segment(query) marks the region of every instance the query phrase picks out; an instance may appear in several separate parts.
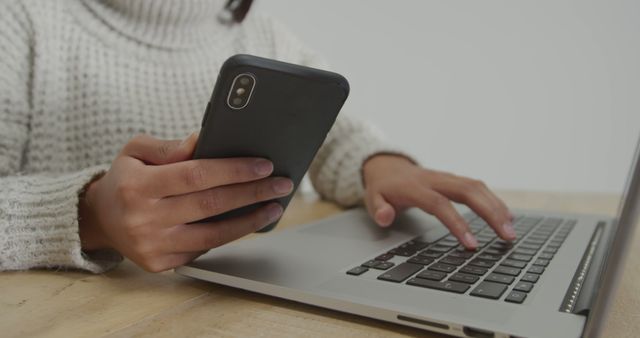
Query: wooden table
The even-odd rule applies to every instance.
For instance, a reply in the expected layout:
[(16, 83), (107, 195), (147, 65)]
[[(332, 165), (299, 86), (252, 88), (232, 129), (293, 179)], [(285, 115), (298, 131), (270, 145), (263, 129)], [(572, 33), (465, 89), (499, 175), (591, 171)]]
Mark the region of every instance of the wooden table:
[[(289, 337), (334, 337), (351, 336), (374, 337), (440, 336), (420, 330), (328, 310), (240, 290), (198, 281), (169, 272), (154, 274), (144, 272), (127, 260), (117, 268), (103, 275), (94, 275), (78, 272), (46, 271), (0, 273), (0, 337), (47, 336), (71, 337), (78, 336), (115, 336), (184, 337), (207, 336), (249, 337), (264, 336)], [(571, 211), (612, 214), (616, 211), (617, 197), (612, 195), (590, 194), (569, 194), (518, 192), (502, 192), (501, 196), (514, 208), (544, 208)], [(640, 266), (630, 258), (605, 331), (605, 337), (637, 337), (640, 331)], [(279, 229), (321, 218), (339, 211), (338, 207), (309, 195), (295, 197), (280, 225)], [(636, 237), (631, 254), (632, 258), (640, 255), (640, 238)]]

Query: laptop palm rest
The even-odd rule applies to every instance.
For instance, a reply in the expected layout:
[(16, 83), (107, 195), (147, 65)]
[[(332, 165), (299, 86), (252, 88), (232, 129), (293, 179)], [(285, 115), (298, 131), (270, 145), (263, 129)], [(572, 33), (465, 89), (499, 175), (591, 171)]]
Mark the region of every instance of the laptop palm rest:
[(354, 264), (358, 265), (373, 253), (390, 249), (399, 243), (423, 234), (423, 237), (437, 240), (448, 232), (430, 217), (416, 210), (404, 213), (391, 228), (382, 228), (373, 223), (363, 209), (354, 209), (318, 222), (269, 234), (263, 234), (251, 239), (235, 242), (213, 250), (188, 265), (213, 272), (283, 286), (298, 287), (316, 285), (334, 274), (338, 271)]

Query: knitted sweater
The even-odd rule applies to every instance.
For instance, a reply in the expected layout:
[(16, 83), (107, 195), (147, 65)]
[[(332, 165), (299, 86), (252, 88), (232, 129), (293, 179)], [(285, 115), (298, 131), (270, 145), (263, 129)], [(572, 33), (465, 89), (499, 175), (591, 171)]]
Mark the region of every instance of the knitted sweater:
[[(41, 267), (72, 268), (101, 272), (115, 265), (121, 258), (119, 254), (107, 250), (89, 255), (82, 251), (78, 231), (78, 199), (87, 183), (105, 171), (125, 143), (136, 134), (145, 133), (164, 139), (180, 139), (197, 130), (221, 64), (230, 56), (237, 53), (247, 53), (315, 67), (325, 67), (318, 56), (302, 45), (282, 26), (269, 17), (253, 13), (240, 25), (223, 25), (215, 18), (224, 5), (224, 0), (105, 0), (0, 0), (0, 271)], [(369, 125), (342, 114), (337, 121), (308, 171), (312, 184), (321, 196), (346, 206), (359, 203), (363, 193), (360, 171), (363, 161), (372, 154), (389, 150)]]

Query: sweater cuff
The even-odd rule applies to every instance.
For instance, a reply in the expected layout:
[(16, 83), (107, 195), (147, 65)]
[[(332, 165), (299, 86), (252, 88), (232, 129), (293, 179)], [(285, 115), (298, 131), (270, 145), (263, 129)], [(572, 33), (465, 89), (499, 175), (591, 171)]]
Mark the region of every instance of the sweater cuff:
[(362, 131), (353, 133), (340, 140), (341, 141), (332, 151), (331, 157), (339, 160), (325, 161), (323, 166), (318, 175), (316, 187), (323, 197), (332, 199), (344, 208), (362, 204), (365, 190), (363, 179), (362, 167), (367, 160), (373, 156), (383, 154), (391, 154), (405, 157), (414, 163), (418, 163), (413, 158), (398, 148), (386, 142), (371, 129), (363, 129)]
[(3, 269), (50, 268), (72, 268), (85, 270), (95, 273), (100, 273), (112, 268), (122, 260), (122, 256), (113, 250), (104, 250), (87, 253), (82, 252), (79, 234), (79, 199), (86, 185), (107, 170), (107, 166), (96, 166), (77, 172), (53, 178), (49, 177), (18, 176), (11, 184), (11, 196), (16, 199), (0, 209), (7, 213), (5, 220), (8, 224), (7, 237), (3, 250), (4, 258)]

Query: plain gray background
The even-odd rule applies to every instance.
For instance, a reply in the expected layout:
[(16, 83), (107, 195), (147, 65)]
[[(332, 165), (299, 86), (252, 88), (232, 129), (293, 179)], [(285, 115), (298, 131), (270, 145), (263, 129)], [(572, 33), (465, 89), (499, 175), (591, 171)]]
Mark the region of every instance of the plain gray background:
[(518, 1), (332, 0), (312, 1), (290, 0), (257, 0), (256, 7), (281, 20), (307, 45), (323, 55), (335, 70), (343, 74), (351, 81), (352, 93), (343, 111), (372, 121), (395, 143), (414, 155), (423, 165), (483, 179), (494, 188), (572, 191), (596, 191), (619, 192), (623, 185), (640, 130), (640, 1)]

